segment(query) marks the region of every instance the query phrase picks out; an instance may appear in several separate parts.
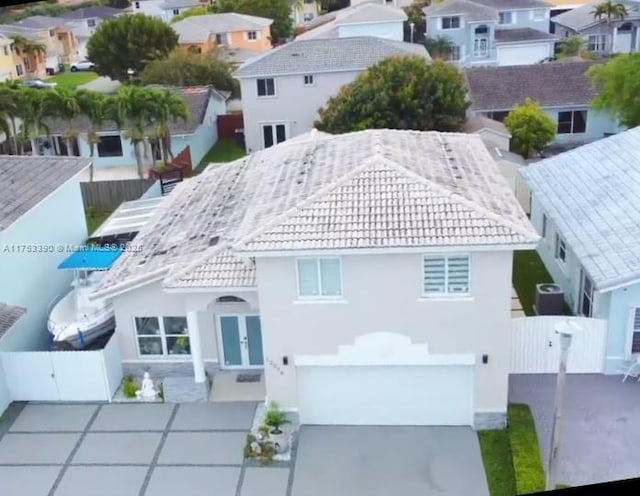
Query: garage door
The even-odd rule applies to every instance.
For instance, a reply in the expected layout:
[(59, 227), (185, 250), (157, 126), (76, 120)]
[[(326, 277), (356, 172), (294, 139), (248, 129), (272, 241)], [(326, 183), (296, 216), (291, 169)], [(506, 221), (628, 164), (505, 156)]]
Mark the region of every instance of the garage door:
[(377, 333), (360, 337), (354, 346), (341, 347), (337, 355), (313, 356), (296, 356), (298, 390), (298, 406), (301, 423), (323, 425), (473, 425), (474, 355), (430, 355), (426, 344), (411, 344), (408, 338), (395, 334)]
[(498, 66), (535, 64), (546, 58), (551, 57), (552, 53), (549, 43), (545, 43), (541, 44), (534, 44), (515, 46), (498, 46), (497, 51)]

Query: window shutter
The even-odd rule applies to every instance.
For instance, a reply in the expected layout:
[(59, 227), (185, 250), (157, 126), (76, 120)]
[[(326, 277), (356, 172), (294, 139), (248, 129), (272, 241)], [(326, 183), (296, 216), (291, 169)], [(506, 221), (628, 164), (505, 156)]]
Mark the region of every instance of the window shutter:
[(454, 257), (448, 257), (447, 262), (448, 283), (447, 292), (450, 293), (465, 293), (469, 292), (469, 256), (456, 256)]
[(339, 259), (319, 259), (320, 267), (320, 272), (322, 296), (340, 296), (342, 293), (341, 283), (340, 264)]
[(298, 273), (298, 287), (300, 296), (319, 296), (319, 286), (317, 265), (317, 261), (314, 259), (302, 259), (297, 261)]
[(445, 257), (424, 257), (424, 272), (423, 276), (424, 292), (426, 294), (437, 294), (445, 292), (445, 276), (446, 264)]
[(636, 308), (634, 313), (632, 341), (631, 352), (635, 354), (636, 353), (640, 353), (640, 308)]

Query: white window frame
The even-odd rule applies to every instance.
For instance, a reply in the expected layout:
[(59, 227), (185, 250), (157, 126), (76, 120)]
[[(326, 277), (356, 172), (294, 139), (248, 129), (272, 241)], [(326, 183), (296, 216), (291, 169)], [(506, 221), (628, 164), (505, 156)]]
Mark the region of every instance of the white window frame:
[[(558, 232), (556, 232), (555, 237), (554, 253), (554, 257), (560, 265), (564, 267), (566, 263), (567, 253), (567, 249), (566, 242)], [(563, 253), (563, 257), (560, 256), (561, 250)]]
[[(588, 110), (564, 110), (558, 112), (557, 119), (557, 126), (556, 133), (564, 135), (583, 134), (587, 133), (588, 115), (589, 117)], [(571, 117), (570, 132), (566, 133), (562, 132), (562, 134), (559, 129), (560, 123), (560, 113), (570, 113)], [(575, 114), (579, 112), (584, 112), (584, 117), (585, 131), (576, 131), (576, 123)]]
[[(486, 36), (474, 36), (474, 40), (473, 53), (474, 57), (488, 57), (490, 50), (489, 43), (489, 39), (488, 35)], [(486, 43), (486, 47), (484, 51), (477, 49), (481, 44), (483, 39)], [(477, 43), (478, 47), (475, 47)]]
[[(511, 25), (516, 23), (516, 13), (512, 11), (501, 11), (503, 12), (499, 12), (499, 19), (498, 24), (501, 25)], [(503, 18), (503, 16), (505, 16), (508, 15), (509, 17), (509, 22), (502, 22)]]
[[(263, 127), (268, 126), (272, 126), (274, 134), (274, 144), (271, 146), (275, 146), (289, 139), (290, 139), (291, 135), (290, 126), (288, 122), (276, 121), (272, 121), (274, 122), (268, 121), (270, 122), (258, 122), (259, 127), (260, 139), (261, 139), (262, 149), (266, 149), (264, 138), (264, 134)], [(281, 142), (277, 142), (276, 138), (277, 134), (275, 128), (278, 125), (283, 125), (285, 128), (285, 140)]]
[[(435, 299), (440, 298), (467, 298), (471, 295), (472, 289), (472, 258), (470, 253), (462, 252), (463, 253), (435, 254), (426, 254), (421, 257), (421, 281), (422, 289), (421, 293), (423, 298)], [(445, 266), (444, 292), (425, 292), (425, 259), (444, 258)], [(448, 284), (449, 280), (449, 258), (459, 258), (462, 257), (467, 257), (468, 263), (468, 278), (467, 291), (465, 292), (449, 292)]]
[[(597, 53), (601, 52), (606, 51), (608, 43), (608, 35), (602, 34), (596, 34), (587, 36), (587, 49)], [(594, 40), (592, 43), (592, 38)]]
[(96, 27), (96, 19), (88, 19), (87, 22), (87, 26), (90, 28)]
[[(455, 16), (444, 16), (439, 18), (439, 25), (441, 30), (444, 30), (449, 31), (461, 29), (463, 24), (461, 16), (457, 15), (453, 15)], [(458, 20), (458, 27), (444, 27), (444, 20), (447, 19), (454, 19), (457, 18)]]
[[(141, 359), (158, 359), (158, 358), (175, 360), (186, 359), (191, 360), (191, 353), (187, 354), (168, 354), (167, 337), (175, 337), (186, 336), (189, 340), (189, 349), (191, 349), (190, 333), (187, 326), (187, 334), (175, 335), (177, 334), (166, 334), (164, 324), (164, 317), (182, 317), (187, 318), (186, 315), (182, 316), (183, 315), (133, 315), (132, 319), (137, 355)], [(160, 333), (156, 335), (139, 335), (137, 327), (136, 318), (154, 318), (158, 319), (159, 329)], [(146, 337), (160, 339), (162, 348), (162, 354), (142, 354), (140, 350), (140, 345), (139, 338)]]
[(633, 337), (636, 332), (640, 332), (640, 329), (636, 331), (634, 328), (635, 318), (636, 312), (640, 311), (640, 307), (630, 307), (629, 309), (627, 329), (627, 337), (625, 351), (625, 358), (630, 359), (634, 356), (638, 355), (640, 353), (632, 351), (633, 341)]
[(303, 76), (303, 82), (304, 86), (308, 87), (309, 86), (315, 86), (315, 80), (314, 75), (310, 74), (308, 74)]
[[(462, 60), (462, 47), (458, 45), (452, 45), (449, 50), (448, 57), (447, 55), (447, 60), (454, 62), (456, 62)], [(455, 56), (457, 53), (457, 57)]]
[[(246, 33), (248, 42), (249, 41), (257, 41), (258, 39), (258, 32), (254, 30), (252, 31), (247, 31)], [(253, 34), (253, 38), (252, 36)]]
[[(226, 32), (222, 33), (215, 33), (215, 37), (216, 45), (220, 45), (224, 46), (229, 44), (229, 34)], [(218, 38), (222, 39), (220, 40), (222, 41), (218, 41)]]
[[(335, 256), (322, 256), (320, 257), (297, 257), (295, 260), (297, 294), (298, 300), (341, 300), (344, 298), (343, 275), (343, 270), (341, 257)], [(320, 260), (337, 260), (339, 269), (340, 291), (340, 295), (322, 295), (322, 281), (320, 265)], [(315, 261), (317, 274), (318, 288), (318, 295), (300, 295), (300, 285), (299, 262), (300, 260)]]
[[(268, 98), (273, 98), (277, 97), (277, 88), (276, 79), (272, 77), (264, 77), (262, 78), (256, 78), (256, 90), (257, 98), (261, 99)], [(260, 80), (272, 80), (273, 82), (273, 94), (271, 94), (259, 95), (258, 84), (259, 79)], [(267, 89), (267, 85), (265, 82), (265, 90)]]

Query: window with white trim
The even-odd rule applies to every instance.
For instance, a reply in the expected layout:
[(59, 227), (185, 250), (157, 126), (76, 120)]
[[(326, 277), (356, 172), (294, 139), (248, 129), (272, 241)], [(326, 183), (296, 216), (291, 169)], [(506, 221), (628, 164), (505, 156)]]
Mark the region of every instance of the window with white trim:
[(555, 258), (559, 260), (563, 263), (567, 262), (566, 261), (566, 246), (565, 242), (558, 233), (556, 233), (555, 240)]
[(183, 316), (151, 316), (149, 317), (135, 317), (135, 324), (139, 353), (140, 356), (155, 356), (190, 355), (190, 346), (187, 325), (187, 319)]
[(455, 295), (468, 294), (470, 291), (470, 257), (467, 255), (450, 255), (446, 256), (424, 256), (423, 263), (423, 292), (424, 296)]
[(312, 75), (304, 75), (304, 86), (313, 86), (314, 84), (314, 76)]
[(634, 354), (640, 353), (640, 308), (635, 308), (633, 315), (632, 327), (631, 346), (631, 353)]
[(96, 20), (94, 19), (88, 19), (87, 22), (87, 26), (91, 28), (96, 26)]
[(586, 132), (587, 116), (587, 110), (577, 110), (575, 111), (564, 111), (558, 112), (557, 134), (580, 134)]
[(587, 275), (584, 270), (581, 270), (581, 284), (580, 307), (578, 310), (579, 314), (586, 317), (591, 317), (593, 310), (594, 288), (593, 284), (591, 280)]
[(547, 232), (547, 224), (548, 222), (546, 214), (543, 213), (542, 216), (542, 223), (541, 236), (544, 238), (546, 238)]
[(336, 257), (320, 257), (316, 258), (301, 258), (297, 260), (298, 295), (302, 298), (334, 298), (342, 296), (342, 275), (340, 258)]
[(448, 55), (447, 58), (449, 61), (459, 61), (461, 58), (461, 50), (460, 46), (456, 45), (452, 45), (449, 49)]
[(247, 39), (250, 40), (257, 40), (258, 38), (257, 32), (255, 31), (248, 31), (247, 34)]
[(503, 25), (508, 24), (513, 24), (515, 21), (515, 17), (513, 12), (508, 11), (506, 12), (499, 12), (499, 24)]
[(441, 21), (442, 27), (441, 29), (445, 30), (452, 29), (459, 29), (460, 27), (460, 17), (458, 16), (454, 16), (452, 17), (442, 17)]
[(602, 52), (606, 50), (607, 46), (607, 39), (608, 39), (607, 35), (588, 35), (587, 50), (595, 52)]
[(216, 36), (216, 44), (219, 45), (227, 45), (228, 43), (228, 37), (227, 33), (216, 33), (215, 38)]
[(258, 97), (275, 96), (275, 80), (272, 78), (261, 78), (257, 80), (257, 93)]

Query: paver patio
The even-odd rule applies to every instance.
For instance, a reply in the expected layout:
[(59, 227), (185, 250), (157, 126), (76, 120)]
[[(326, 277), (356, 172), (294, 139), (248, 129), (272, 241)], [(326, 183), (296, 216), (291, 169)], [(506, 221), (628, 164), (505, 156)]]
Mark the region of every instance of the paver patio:
[[(583, 485), (638, 477), (640, 470), (640, 449), (640, 384), (632, 378), (622, 384), (620, 375), (610, 376), (586, 374), (568, 374), (566, 382), (566, 392), (562, 420), (561, 441), (559, 455), (558, 482), (573, 485)], [(509, 402), (530, 404), (533, 413), (545, 464), (549, 458), (556, 374), (539, 374), (534, 375), (511, 375), (510, 380)]]

